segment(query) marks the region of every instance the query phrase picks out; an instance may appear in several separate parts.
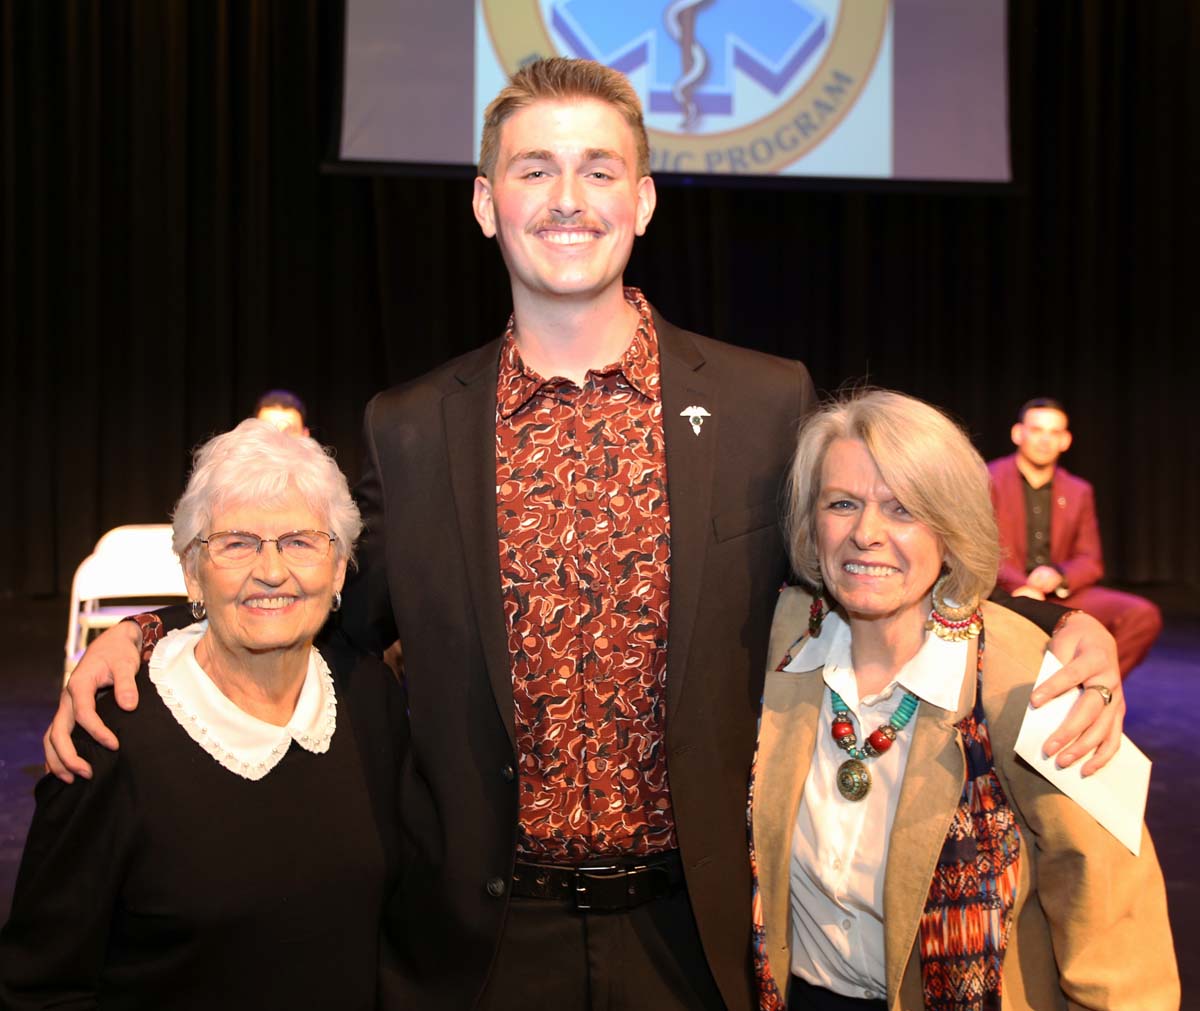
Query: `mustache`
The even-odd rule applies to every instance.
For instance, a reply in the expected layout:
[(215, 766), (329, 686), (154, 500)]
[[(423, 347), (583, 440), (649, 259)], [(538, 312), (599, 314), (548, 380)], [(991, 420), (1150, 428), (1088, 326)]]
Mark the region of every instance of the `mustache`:
[(606, 227), (600, 222), (591, 218), (582, 219), (572, 216), (551, 215), (539, 220), (529, 228), (534, 232), (544, 229), (552, 229), (565, 227), (578, 230), (588, 230), (602, 233), (607, 231)]

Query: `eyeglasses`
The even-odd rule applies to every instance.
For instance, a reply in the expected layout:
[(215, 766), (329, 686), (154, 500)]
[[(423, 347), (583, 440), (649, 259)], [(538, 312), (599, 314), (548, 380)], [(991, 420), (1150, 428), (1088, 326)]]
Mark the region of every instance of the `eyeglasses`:
[(198, 542), (206, 546), (210, 558), (214, 565), (225, 568), (236, 568), (252, 562), (260, 553), (265, 544), (274, 542), (282, 559), (289, 564), (299, 566), (309, 566), (317, 564), (328, 556), (331, 544), (337, 539), (333, 534), (317, 530), (297, 530), (272, 538), (263, 538), (253, 533), (238, 531), (222, 531), (211, 534), (206, 538), (197, 538)]

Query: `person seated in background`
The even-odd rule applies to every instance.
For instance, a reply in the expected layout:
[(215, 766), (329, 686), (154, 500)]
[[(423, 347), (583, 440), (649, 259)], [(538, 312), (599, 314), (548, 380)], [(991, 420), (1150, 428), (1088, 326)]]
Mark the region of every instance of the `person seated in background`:
[(1067, 413), (1058, 400), (1039, 398), (1025, 403), (1010, 433), (1017, 450), (1014, 454), (991, 461), (988, 465), (1002, 551), (998, 579), (999, 586), (1016, 596), (1050, 599), (1092, 615), (1108, 628), (1116, 640), (1122, 677), (1142, 661), (1163, 628), (1159, 608), (1144, 598), (1095, 585), (1105, 573), (1092, 485), (1059, 465), (1059, 458), (1072, 444)]
[(293, 392), (282, 389), (274, 389), (266, 392), (256, 402), (254, 415), (257, 419), (265, 421), (288, 434), (308, 436), (307, 413), (303, 401)]
[(341, 589), (362, 523), (343, 474), (319, 445), (251, 419), (202, 446), (174, 516), (173, 547), (180, 558), (196, 623), (159, 641), (137, 675), (143, 705), (127, 714), (108, 696), (98, 704), (122, 738), (119, 751), (109, 751), (77, 732), (76, 745), (92, 765), (93, 779), (70, 787), (52, 776), (43, 778), (17, 881), (10, 919), (0, 933), (0, 1008), (84, 1007), (203, 1009), (323, 1007), (366, 1010), (375, 1008), (383, 912), (398, 872), (397, 771), (408, 749), (405, 694), (376, 659), (318, 653), (312, 640), (341, 601)]
[(1180, 992), (1162, 874), (1144, 824), (1136, 856), (1070, 798), (1017, 756), (1014, 745), (1049, 644), (1044, 631), (986, 598), (996, 580), (998, 545), (985, 465), (964, 433), (936, 409), (911, 397), (874, 390), (821, 409), (803, 427), (791, 472), (785, 527), (794, 570), (809, 587), (784, 589), (775, 613), (751, 794), (751, 862), (755, 877), (756, 962), (761, 1009), (941, 1011), (1002, 1007), (1008, 1011), (1084, 1008), (1178, 1009)]

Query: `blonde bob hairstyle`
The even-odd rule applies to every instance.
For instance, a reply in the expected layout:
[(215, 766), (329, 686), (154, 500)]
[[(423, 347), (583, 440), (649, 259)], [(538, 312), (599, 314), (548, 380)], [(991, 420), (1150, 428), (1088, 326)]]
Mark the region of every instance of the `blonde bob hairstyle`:
[(787, 480), (784, 525), (792, 566), (797, 575), (815, 587), (821, 584), (816, 522), (825, 456), (832, 441), (842, 438), (862, 440), (893, 495), (913, 517), (930, 527), (944, 547), (943, 571), (949, 574), (944, 595), (956, 604), (986, 597), (995, 585), (999, 555), (998, 538), (985, 463), (962, 430), (939, 410), (913, 397), (886, 390), (866, 390), (824, 405), (803, 424)]
[(197, 538), (210, 535), (213, 515), (226, 508), (247, 505), (269, 510), (280, 505), (290, 490), (296, 490), (314, 513), (325, 518), (334, 537), (335, 558), (353, 563), (354, 547), (363, 525), (345, 477), (329, 453), (310, 437), (286, 434), (267, 422), (249, 418), (230, 431), (213, 438), (195, 450), (193, 468), (186, 488), (173, 511), (173, 548), (189, 572), (195, 573)]
[(622, 116), (633, 132), (637, 154), (637, 174), (639, 178), (650, 175), (650, 153), (641, 103), (634, 88), (623, 74), (600, 63), (584, 59), (555, 57), (535, 61), (518, 70), (485, 110), (478, 169), (480, 175), (492, 180), (498, 154), (500, 130), (505, 120), (519, 110), (541, 100), (559, 101), (577, 99), (593, 99), (613, 106)]

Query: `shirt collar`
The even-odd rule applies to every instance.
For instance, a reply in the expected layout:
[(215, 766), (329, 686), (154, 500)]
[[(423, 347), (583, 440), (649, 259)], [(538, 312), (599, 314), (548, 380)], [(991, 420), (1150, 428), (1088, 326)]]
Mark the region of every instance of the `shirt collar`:
[[(618, 360), (606, 366), (588, 371), (594, 376), (620, 376), (649, 401), (658, 401), (661, 397), (657, 336), (649, 304), (640, 290), (634, 287), (625, 287), (624, 294), (626, 301), (637, 311), (639, 319), (632, 340)], [(563, 377), (544, 378), (525, 364), (521, 357), (514, 337), (515, 317), (510, 316), (503, 338), (500, 360), (497, 403), (500, 416), (507, 419), (519, 411), (542, 390), (570, 383)]]
[[(962, 689), (962, 678), (969, 654), (970, 640), (951, 642), (929, 632), (918, 652), (900, 669), (893, 683), (878, 695), (885, 698), (897, 684), (923, 701), (949, 712), (957, 711)], [(783, 670), (789, 672), (802, 672), (823, 669), (825, 681), (855, 710), (859, 701), (853, 673), (850, 625), (836, 610), (825, 614), (820, 637), (807, 636)]]
[(282, 760), (292, 741), (314, 754), (326, 753), (336, 728), (336, 697), (328, 666), (315, 648), (310, 651), (308, 668), (292, 718), (283, 727), (267, 723), (243, 711), (221, 692), (196, 661), (194, 649), (208, 627), (205, 621), (171, 632), (157, 644), (149, 662), (149, 677), (171, 714), (197, 744), (226, 769), (251, 781), (263, 778)]

